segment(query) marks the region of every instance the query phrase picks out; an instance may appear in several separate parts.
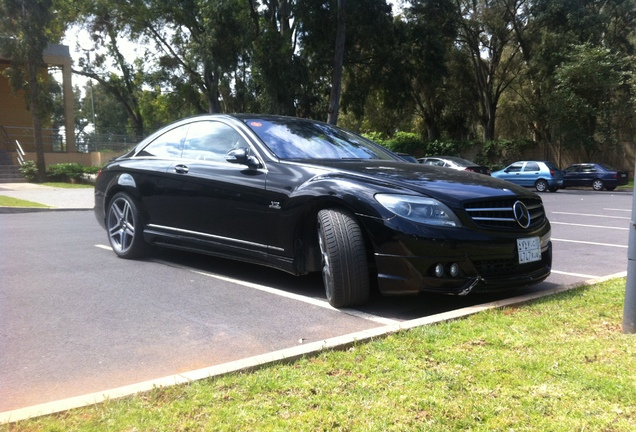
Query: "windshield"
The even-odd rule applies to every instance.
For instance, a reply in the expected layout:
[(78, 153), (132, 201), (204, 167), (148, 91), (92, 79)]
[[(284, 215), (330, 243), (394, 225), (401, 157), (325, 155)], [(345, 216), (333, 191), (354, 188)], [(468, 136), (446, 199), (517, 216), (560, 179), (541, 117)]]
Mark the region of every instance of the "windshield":
[(245, 123), (254, 131), (273, 153), (281, 159), (370, 159), (397, 160), (393, 155), (378, 145), (357, 135), (331, 125), (300, 119), (289, 118), (261, 119), (246, 119)]

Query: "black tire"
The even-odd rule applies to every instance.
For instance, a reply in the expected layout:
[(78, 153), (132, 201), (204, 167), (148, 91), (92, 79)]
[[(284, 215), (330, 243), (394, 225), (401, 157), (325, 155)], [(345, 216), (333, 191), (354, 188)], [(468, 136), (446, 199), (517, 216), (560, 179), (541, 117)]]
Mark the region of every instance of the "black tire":
[(601, 179), (595, 179), (592, 184), (592, 188), (596, 191), (601, 191), (605, 188), (604, 183)]
[(148, 246), (143, 239), (143, 224), (140, 215), (138, 205), (134, 199), (124, 192), (118, 192), (109, 203), (106, 221), (106, 227), (110, 244), (114, 252), (121, 258), (132, 259), (138, 258), (142, 256), (147, 252)]
[(352, 215), (345, 211), (333, 209), (321, 210), (318, 214), (318, 236), (322, 261), (322, 273), (327, 299), (332, 306), (339, 308), (363, 304), (367, 302), (369, 297), (369, 270), (362, 231)]
[(544, 192), (548, 190), (549, 186), (547, 182), (548, 181), (542, 180), (544, 179), (540, 179), (535, 182), (535, 189), (539, 192)]

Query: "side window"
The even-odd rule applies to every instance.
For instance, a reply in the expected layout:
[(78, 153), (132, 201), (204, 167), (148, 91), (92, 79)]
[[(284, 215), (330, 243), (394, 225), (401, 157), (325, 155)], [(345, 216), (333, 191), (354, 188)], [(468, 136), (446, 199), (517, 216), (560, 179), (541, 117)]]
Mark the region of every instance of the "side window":
[(525, 167), (524, 170), (525, 172), (534, 171), (540, 171), (539, 164), (535, 162), (528, 162)]
[(227, 152), (233, 148), (246, 147), (249, 145), (238, 132), (228, 125), (214, 121), (199, 121), (191, 124), (184, 143), (183, 158), (202, 160), (221, 161), (225, 162), (225, 156)]
[(523, 165), (522, 163), (516, 163), (509, 166), (506, 171), (509, 172), (520, 172)]
[(140, 156), (152, 156), (160, 158), (177, 158), (181, 157), (183, 141), (185, 137), (188, 125), (183, 125), (167, 132), (158, 137), (137, 154)]
[(585, 172), (596, 172), (596, 170), (594, 166), (592, 165), (585, 165), (582, 167), (582, 171)]

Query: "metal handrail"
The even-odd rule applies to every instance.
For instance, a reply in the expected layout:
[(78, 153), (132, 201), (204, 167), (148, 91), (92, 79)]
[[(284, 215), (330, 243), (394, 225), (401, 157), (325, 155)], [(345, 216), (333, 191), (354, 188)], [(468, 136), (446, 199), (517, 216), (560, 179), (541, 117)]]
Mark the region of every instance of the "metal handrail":
[(0, 126), (0, 143), (4, 149), (6, 151), (10, 151), (10, 139), (7, 132), (5, 128), (5, 126)]
[(25, 161), (24, 159), (25, 153), (20, 144), (18, 140), (15, 140), (16, 144), (17, 160), (20, 166), (24, 165)]

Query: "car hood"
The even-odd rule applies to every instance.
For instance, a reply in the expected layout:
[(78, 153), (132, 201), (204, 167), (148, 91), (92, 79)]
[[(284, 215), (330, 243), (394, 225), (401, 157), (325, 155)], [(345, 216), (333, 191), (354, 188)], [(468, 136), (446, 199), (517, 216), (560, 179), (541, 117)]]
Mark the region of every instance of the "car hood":
[(325, 175), (346, 175), (356, 178), (364, 177), (368, 180), (390, 184), (398, 189), (406, 189), (446, 201), (450, 200), (458, 202), (481, 199), (488, 197), (501, 198), (517, 196), (526, 197), (536, 197), (533, 192), (512, 183), (481, 174), (433, 166), (412, 164), (393, 161), (362, 160), (350, 161), (338, 161), (326, 160), (324, 161), (312, 161), (312, 165), (329, 169), (330, 173)]

